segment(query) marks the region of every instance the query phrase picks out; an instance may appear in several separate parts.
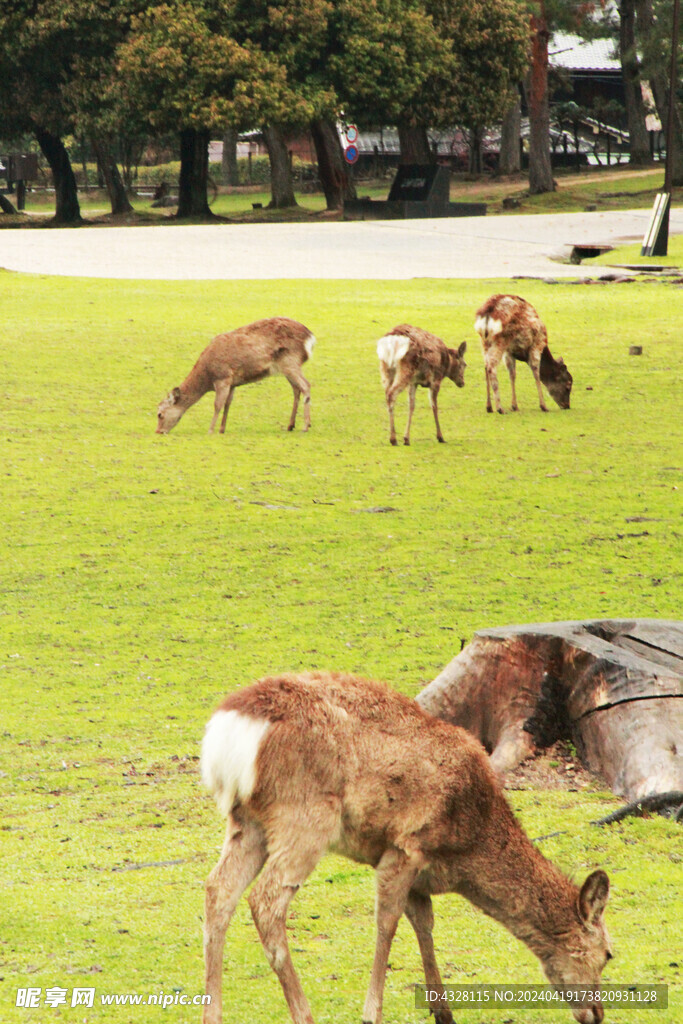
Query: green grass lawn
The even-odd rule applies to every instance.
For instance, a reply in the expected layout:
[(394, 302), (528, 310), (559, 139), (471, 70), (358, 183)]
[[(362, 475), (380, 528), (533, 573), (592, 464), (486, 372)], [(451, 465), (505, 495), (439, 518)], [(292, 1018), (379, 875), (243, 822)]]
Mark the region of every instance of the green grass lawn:
[[(663, 186), (663, 167), (641, 170), (614, 166), (610, 168), (585, 168), (580, 172), (564, 169), (555, 170), (557, 190), (539, 195), (529, 195), (527, 175), (522, 174), (507, 178), (484, 176), (474, 178), (461, 174), (452, 174), (450, 196), (452, 202), (486, 202), (489, 214), (540, 214), (582, 211), (589, 207), (598, 210), (608, 210), (652, 207), (655, 195)], [(211, 202), (212, 212), (218, 216), (243, 221), (295, 220), (318, 216), (325, 211), (325, 199), (321, 192), (303, 192), (295, 185), (298, 209), (272, 211), (267, 209), (271, 196), (268, 186), (252, 186), (233, 189), (221, 186)], [(80, 210), (85, 219), (107, 219), (110, 207), (105, 191), (79, 191)], [(33, 220), (52, 217), (54, 211), (54, 195), (43, 192), (28, 192), (26, 200), (26, 212)], [(136, 217), (160, 221), (174, 214), (174, 208), (152, 208), (149, 190), (145, 189), (143, 193), (132, 198)], [(356, 184), (359, 197), (387, 199), (394, 173), (381, 180), (358, 180)], [(26, 222), (26, 215), (11, 216), (0, 215), (0, 226), (14, 226)], [(678, 205), (683, 199), (683, 189), (674, 189), (673, 202)], [(515, 200), (516, 205), (503, 207), (504, 199)]]
[(646, 268), (660, 266), (683, 268), (683, 235), (669, 236), (666, 256), (641, 256), (642, 242), (623, 246), (617, 247), (590, 260), (582, 260), (583, 265), (632, 265)]
[[(596, 285), (515, 283), (548, 324), (552, 351), (563, 356), (575, 377), (571, 411), (540, 412), (531, 373), (518, 373), (519, 414), (487, 416), (482, 361), (472, 323), (479, 303), (511, 282), (123, 282), (26, 276), (0, 273), (2, 312), (2, 528), (0, 835), (0, 1021), (194, 1022), (200, 1011), (169, 1007), (164, 1013), (122, 1007), (15, 1009), (17, 987), (94, 987), (98, 993), (201, 993), (203, 882), (222, 845), (222, 821), (197, 780), (197, 752), (205, 722), (222, 694), (269, 672), (319, 667), (363, 672), (415, 696), (478, 629), (498, 624), (596, 617), (680, 617), (681, 600), (680, 291), (668, 284)], [(604, 980), (670, 984), (668, 1011), (613, 1010), (608, 1019), (619, 1024), (672, 1024), (681, 1018), (680, 828), (660, 817), (597, 830), (588, 823), (620, 803), (610, 793), (511, 792), (513, 805), (532, 836), (560, 834), (542, 842), (542, 850), (579, 878), (600, 864), (612, 875), (613, 891), (608, 921), (617, 953)], [(184, 377), (213, 334), (264, 315), (292, 315), (312, 328), (319, 341), (307, 371), (313, 387), (312, 430), (285, 432), (292, 392), (278, 378), (237, 391), (225, 436), (207, 436), (212, 403), (205, 397), (166, 438), (154, 434), (157, 402)], [(318, 1021), (359, 1021), (373, 945), (372, 872), (336, 858), (325, 859), (292, 905), (290, 945)], [(385, 330), (406, 319), (469, 347), (465, 389), (443, 386), (439, 410), (447, 445), (437, 445), (426, 394), (419, 394), (411, 447), (391, 448), (374, 342)], [(535, 958), (501, 928), (454, 897), (438, 900), (436, 942), (444, 973), (453, 982), (541, 982)], [(244, 903), (228, 932), (225, 981), (226, 1021), (288, 1021), (283, 998), (260, 947)], [(386, 1024), (428, 1020), (413, 1007), (412, 984), (422, 979), (411, 929), (402, 923), (391, 957), (385, 1004)], [(571, 1017), (526, 1009), (487, 1016), (468, 1010), (458, 1020), (538, 1023)], [(509, 385), (501, 369), (501, 391), (509, 407)], [(628, 356), (632, 343), (643, 344), (642, 357)]]

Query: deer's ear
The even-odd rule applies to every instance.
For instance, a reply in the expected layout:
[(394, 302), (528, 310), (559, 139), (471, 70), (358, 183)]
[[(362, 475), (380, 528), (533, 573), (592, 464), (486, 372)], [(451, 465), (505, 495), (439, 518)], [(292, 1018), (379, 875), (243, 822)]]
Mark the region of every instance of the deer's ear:
[(181, 396), (180, 387), (175, 387), (171, 392), (169, 397), (171, 398), (174, 404), (177, 404), (179, 401)]
[(458, 350), (458, 354), (461, 358), (463, 356), (466, 350), (467, 346), (467, 342), (463, 341), (459, 347)]
[(579, 913), (583, 921), (591, 926), (597, 924), (605, 910), (609, 893), (609, 878), (603, 870), (596, 870), (586, 879), (579, 893), (578, 902)]

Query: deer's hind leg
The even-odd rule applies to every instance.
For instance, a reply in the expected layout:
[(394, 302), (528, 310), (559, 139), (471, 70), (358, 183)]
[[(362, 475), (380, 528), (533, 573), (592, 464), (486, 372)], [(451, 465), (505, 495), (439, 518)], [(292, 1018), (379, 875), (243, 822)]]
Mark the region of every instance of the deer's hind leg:
[[(394, 409), (397, 397), (411, 382), (411, 372), (400, 361), (398, 365), (394, 370), (393, 378), (386, 388), (386, 399), (390, 423), (390, 442), (393, 446), (397, 444), (394, 416)], [(412, 417), (412, 410), (414, 407), (414, 392), (412, 398), (412, 408), (411, 410), (409, 401), (409, 412), (408, 423), (404, 439), (404, 443), (409, 444), (409, 437), (410, 421)]]
[[(424, 895), (411, 890), (408, 896), (405, 913), (413, 928), (417, 938), (423, 965), (426, 985), (431, 990), (441, 991), (442, 987), (442, 981), (435, 955), (432, 935), (434, 919), (430, 895)], [(433, 1009), (435, 1024), (453, 1024), (453, 1017), (449, 1007), (445, 1006)]]
[(408, 388), (408, 396), (409, 400), (408, 405), (408, 415), (404, 439), (404, 445), (410, 445), (410, 430), (415, 407), (417, 385), (412, 381), (411, 381)]
[(308, 1002), (292, 962), (286, 932), (286, 917), (290, 902), (327, 848), (333, 835), (338, 829), (339, 817), (338, 810), (327, 805), (307, 807), (305, 815), (299, 814), (296, 819), (284, 814), (269, 823), (268, 859), (263, 870), (248, 897), (250, 908), (260, 939), (269, 962), (281, 984), (294, 1024), (314, 1024)]
[(204, 934), (205, 978), (205, 992), (211, 996), (211, 1003), (204, 1007), (203, 1024), (220, 1024), (222, 1011), (222, 975), (223, 953), (226, 931), (240, 897), (262, 868), (267, 855), (265, 836), (259, 825), (249, 822), (240, 822), (229, 816), (227, 824), (226, 837), (219, 861), (209, 875), (206, 884)]
[(516, 395), (516, 361), (507, 351), (505, 354), (505, 360), (509, 375), (511, 384), (511, 411), (518, 411), (518, 407)]
[(493, 394), (497, 412), (503, 414), (500, 398), (499, 387), (497, 376), (497, 369), (501, 359), (502, 351), (498, 346), (493, 345), (485, 349), (484, 359), (487, 390), (487, 412), (493, 412), (491, 394)]

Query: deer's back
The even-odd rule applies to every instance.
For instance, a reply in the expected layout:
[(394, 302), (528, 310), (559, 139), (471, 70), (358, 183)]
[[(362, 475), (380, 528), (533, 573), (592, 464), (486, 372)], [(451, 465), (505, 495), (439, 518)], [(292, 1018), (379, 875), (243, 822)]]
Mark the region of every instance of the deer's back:
[(417, 384), (429, 385), (436, 376), (440, 380), (447, 373), (449, 362), (448, 349), (442, 339), (421, 328), (406, 324), (402, 324), (393, 328), (389, 335), (394, 336), (404, 336), (408, 338), (410, 343), (407, 352), (401, 357), (401, 364), (411, 371), (411, 375)]
[(547, 343), (547, 334), (545, 325), (532, 305), (520, 296), (500, 294), (491, 297), (477, 310), (475, 326), (481, 337), (484, 351), (493, 346), (499, 346), (517, 360), (528, 361), (530, 352), (542, 349)]
[(466, 848), (474, 842), (491, 805), (496, 784), (484, 750), (467, 732), (429, 716), (412, 700), (378, 683), (341, 674), (310, 673), (267, 678), (226, 698), (221, 708), (271, 723), (261, 743), (257, 759), (256, 781), (248, 809), (269, 829), (284, 805), (309, 810), (318, 803), (337, 808), (337, 826), (329, 844), (352, 858), (375, 864), (387, 846), (418, 842), (424, 848)]
[(235, 385), (254, 381), (269, 374), (278, 360), (292, 353), (301, 363), (308, 358), (304, 343), (312, 334), (304, 325), (288, 318), (280, 317), (257, 321), (229, 332), (217, 335), (202, 353), (198, 361), (212, 381), (231, 377)]

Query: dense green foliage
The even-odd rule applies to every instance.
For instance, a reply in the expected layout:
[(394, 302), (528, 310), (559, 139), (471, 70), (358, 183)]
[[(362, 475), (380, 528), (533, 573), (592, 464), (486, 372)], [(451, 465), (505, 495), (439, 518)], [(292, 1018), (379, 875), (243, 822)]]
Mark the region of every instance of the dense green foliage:
[(411, 116), (422, 123), (457, 120), (485, 103), (492, 115), (493, 93), (523, 73), (526, 51), (526, 20), (522, 8), (510, 0), (496, 0), (496, 18), (478, 2), (463, 12), (458, 4), (423, 3), (419, 0), (317, 1), (283, 0), (276, 3), (243, 3), (239, 0), (176, 0), (154, 5), (135, 0), (109, 0), (95, 5), (89, 0), (10, 0), (0, 12), (0, 93), (4, 100), (0, 113), (0, 136), (8, 137), (38, 124), (58, 135), (67, 131), (130, 131), (146, 124), (152, 131), (216, 128), (229, 124), (254, 127), (267, 121), (293, 125), (303, 124), (313, 116), (350, 114), (368, 123), (390, 123)]
[[(482, 362), (472, 325), (475, 308), (493, 291), (510, 289), (510, 282), (136, 282), (54, 279), (2, 273), (0, 279), (3, 319), (2, 354), (3, 538), (0, 672), (1, 796), (0, 1019), (144, 1024), (158, 1015), (139, 1009), (17, 1010), (17, 986), (95, 986), (98, 993), (201, 991), (202, 884), (222, 842), (221, 820), (197, 782), (196, 757), (204, 723), (221, 694), (273, 670), (332, 666), (382, 678), (415, 695), (479, 628), (502, 623), (585, 617), (679, 616), (681, 601), (680, 521), (679, 292), (668, 286), (514, 283), (547, 320), (553, 352), (564, 357), (575, 378), (572, 410), (542, 415), (526, 368), (518, 374), (519, 415), (486, 416)], [(614, 880), (608, 921), (617, 954), (605, 977), (614, 982), (669, 982), (669, 1010), (610, 1012), (613, 1024), (671, 1024), (681, 1018), (680, 829), (658, 818), (597, 830), (587, 823), (618, 804), (607, 793), (510, 793), (531, 836), (546, 836), (541, 849), (577, 877), (600, 863)], [(238, 390), (225, 436), (207, 436), (211, 400), (203, 399), (167, 438), (154, 435), (156, 404), (185, 374), (215, 331), (271, 314), (292, 314), (313, 328), (319, 341), (307, 371), (313, 385), (313, 430), (286, 434), (290, 389), (281, 379)], [(359, 1020), (373, 942), (371, 872), (333, 857), (324, 861), (294, 903), (289, 932), (295, 959), (319, 1022)], [(437, 445), (427, 398), (419, 394), (411, 448), (390, 448), (374, 343), (381, 333), (403, 319), (421, 324), (452, 342), (468, 339), (466, 386), (442, 388), (441, 421), (447, 444)], [(449, 981), (541, 981), (535, 959), (498, 926), (455, 897), (438, 900), (437, 952)], [(282, 997), (243, 904), (228, 933), (225, 1019), (288, 1021)], [(428, 1019), (414, 1010), (411, 985), (421, 977), (411, 929), (400, 926), (384, 1001), (387, 1024)], [(505, 1012), (495, 1020), (548, 1024), (548, 1012)], [(197, 1014), (169, 1008), (163, 1017), (184, 1024)], [(627, 355), (634, 342), (645, 346), (639, 360)], [(480, 1013), (458, 1018), (481, 1024)]]

